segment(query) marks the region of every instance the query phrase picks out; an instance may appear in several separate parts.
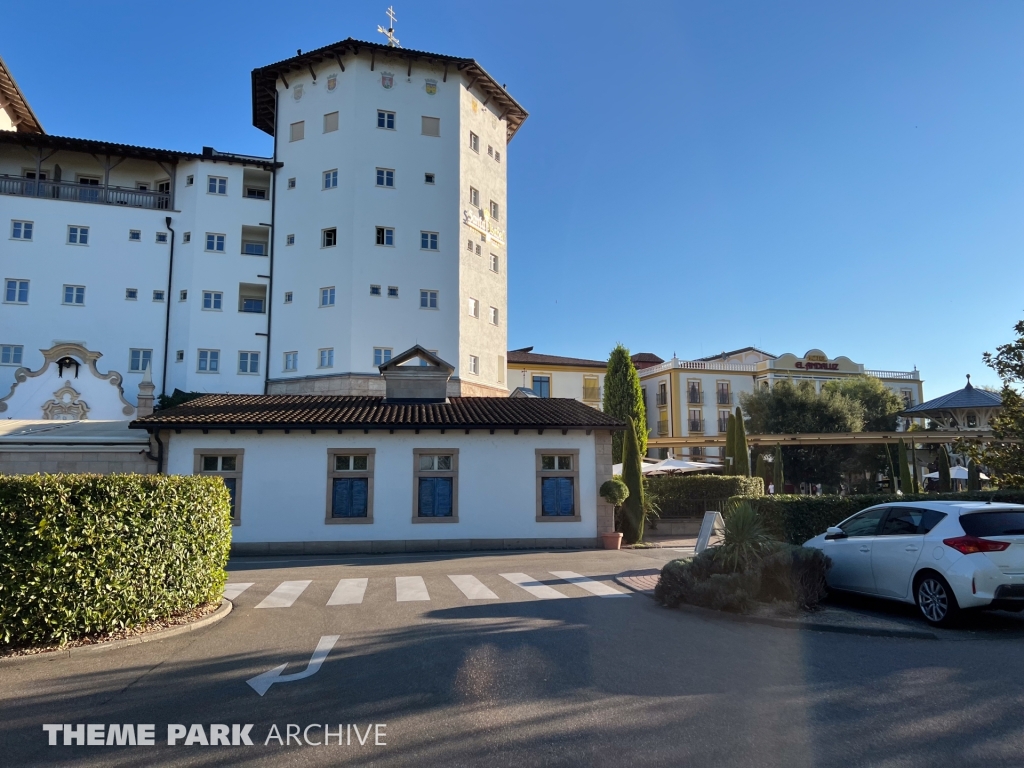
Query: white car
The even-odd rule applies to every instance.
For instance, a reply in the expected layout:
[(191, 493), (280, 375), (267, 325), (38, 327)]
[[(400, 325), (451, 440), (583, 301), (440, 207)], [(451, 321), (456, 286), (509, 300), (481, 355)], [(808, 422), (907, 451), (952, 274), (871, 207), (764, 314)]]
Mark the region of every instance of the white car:
[(892, 502), (865, 509), (803, 544), (821, 550), (833, 561), (826, 581), (831, 588), (916, 604), (927, 621), (940, 627), (952, 624), (963, 609), (988, 607), (1014, 611), (1024, 610), (1024, 505), (977, 502)]

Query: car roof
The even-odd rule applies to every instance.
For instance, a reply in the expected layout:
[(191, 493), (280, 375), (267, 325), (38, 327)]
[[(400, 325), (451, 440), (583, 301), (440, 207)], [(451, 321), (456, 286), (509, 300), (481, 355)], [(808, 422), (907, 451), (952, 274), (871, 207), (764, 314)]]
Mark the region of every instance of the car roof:
[(994, 501), (912, 501), (902, 502), (897, 500), (876, 505), (870, 508), (897, 506), (902, 507), (932, 509), (960, 514), (981, 511), (986, 509), (1013, 510), (1024, 510), (1024, 505)]

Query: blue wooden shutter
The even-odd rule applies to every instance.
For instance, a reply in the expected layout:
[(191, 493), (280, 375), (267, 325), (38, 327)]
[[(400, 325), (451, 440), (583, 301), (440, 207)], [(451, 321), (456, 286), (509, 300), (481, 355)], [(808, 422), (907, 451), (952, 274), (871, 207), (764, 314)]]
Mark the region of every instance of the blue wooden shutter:
[(551, 516), (574, 516), (574, 479), (567, 477), (549, 477), (542, 479), (542, 515)]
[(418, 514), (422, 517), (444, 517), (453, 516), (452, 495), (453, 479), (448, 477), (427, 477), (419, 479), (418, 494)]
[(237, 516), (236, 502), (236, 488), (237, 478), (222, 478), (225, 485), (229, 492), (231, 507), (231, 517), (233, 518)]
[(333, 482), (332, 505), (332, 517), (366, 517), (368, 509), (368, 480), (364, 478), (335, 478)]

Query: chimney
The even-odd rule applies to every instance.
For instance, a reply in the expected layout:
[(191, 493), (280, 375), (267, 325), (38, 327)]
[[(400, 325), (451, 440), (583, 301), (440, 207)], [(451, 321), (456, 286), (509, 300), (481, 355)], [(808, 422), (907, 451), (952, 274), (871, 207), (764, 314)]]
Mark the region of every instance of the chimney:
[(154, 412), (154, 399), (155, 386), (152, 380), (151, 366), (148, 364), (144, 371), (143, 378), (139, 385), (139, 392), (137, 401), (136, 416), (138, 418), (149, 416)]
[(455, 368), (427, 350), (418, 345), (398, 355), (378, 368), (384, 378), (386, 391), (385, 402), (394, 403), (446, 403), (447, 384)]

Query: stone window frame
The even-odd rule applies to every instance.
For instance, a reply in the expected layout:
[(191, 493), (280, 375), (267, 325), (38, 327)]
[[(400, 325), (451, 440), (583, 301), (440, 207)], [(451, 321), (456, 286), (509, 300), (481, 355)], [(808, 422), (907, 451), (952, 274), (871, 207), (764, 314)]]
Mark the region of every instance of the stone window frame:
[[(194, 475), (213, 476), (235, 479), (234, 513), (232, 517), (232, 525), (237, 527), (241, 524), (244, 448), (194, 448)], [(217, 471), (203, 471), (202, 466), (202, 460), (203, 456), (234, 456), (236, 460), (236, 470), (231, 472)]]
[[(553, 447), (549, 448), (535, 448), (536, 492), (536, 522), (581, 522), (580, 489), (580, 464), (579, 459), (580, 449), (563, 449)], [(571, 516), (542, 515), (542, 480), (548, 477), (573, 477), (574, 501), (575, 514)], [(573, 470), (542, 470), (542, 457), (546, 455), (562, 456), (569, 455), (573, 457)]]
[[(374, 523), (373, 514), (374, 490), (375, 448), (327, 448), (327, 484), (325, 514), (325, 524), (329, 525), (340, 524), (370, 524)], [(332, 516), (333, 482), (337, 478), (364, 478), (368, 479), (367, 496), (367, 516), (363, 518), (337, 518)], [(367, 470), (335, 470), (335, 458), (339, 455), (367, 455)]]
[[(459, 448), (413, 448), (412, 512), (412, 524), (435, 524), (458, 523), (459, 519), (458, 497), (459, 493)], [(452, 489), (452, 515), (448, 517), (419, 517), (418, 512), (418, 497), (419, 481), (420, 477), (449, 477), (453, 478)], [(432, 470), (419, 470), (420, 455), (452, 455), (452, 469), (444, 471)]]

